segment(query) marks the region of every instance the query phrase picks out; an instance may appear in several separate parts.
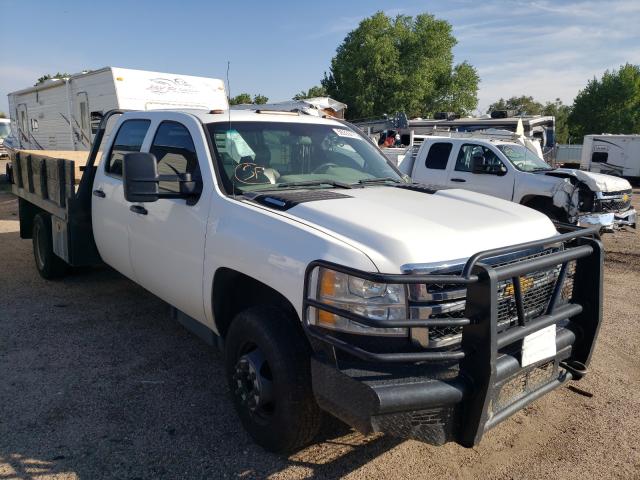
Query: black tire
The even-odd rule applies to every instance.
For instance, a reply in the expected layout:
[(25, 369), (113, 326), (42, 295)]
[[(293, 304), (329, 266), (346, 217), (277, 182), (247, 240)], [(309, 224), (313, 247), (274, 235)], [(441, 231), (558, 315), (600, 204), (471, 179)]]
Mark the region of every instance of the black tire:
[[(310, 348), (295, 318), (281, 309), (273, 307), (253, 307), (238, 314), (231, 324), (225, 343), (225, 365), (227, 378), (234, 405), (244, 427), (257, 444), (269, 451), (283, 453), (294, 451), (308, 444), (316, 435), (320, 427), (322, 415), (312, 392), (310, 368)], [(247, 363), (253, 368), (254, 373), (259, 370), (258, 383), (264, 382), (268, 387), (257, 388), (255, 377), (247, 373)], [(246, 377), (254, 378), (252, 384)], [(254, 361), (256, 357), (263, 360)]]
[(32, 233), (32, 240), (35, 263), (39, 274), (46, 279), (53, 279), (63, 277), (67, 271), (67, 264), (53, 252), (52, 229), (51, 219), (49, 215), (45, 213), (39, 213), (34, 217)]

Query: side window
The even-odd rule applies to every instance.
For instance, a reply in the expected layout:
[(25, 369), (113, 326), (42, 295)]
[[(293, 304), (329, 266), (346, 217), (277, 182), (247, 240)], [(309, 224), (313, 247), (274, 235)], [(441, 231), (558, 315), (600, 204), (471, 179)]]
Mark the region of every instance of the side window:
[(592, 162), (595, 163), (607, 163), (608, 157), (608, 152), (603, 152), (597, 151), (599, 152), (593, 152), (592, 155)]
[[(191, 136), (186, 127), (179, 123), (171, 121), (165, 121), (160, 124), (155, 135), (150, 151), (157, 159), (158, 171), (159, 175), (172, 175), (190, 173), (196, 177), (198, 172), (198, 162), (195, 147)], [(159, 182), (159, 187), (161, 191), (170, 192), (179, 192), (179, 186), (177, 182)]]
[(503, 163), (492, 150), (481, 145), (473, 144), (463, 144), (460, 149), (457, 159), (455, 169), (457, 171), (472, 172), (472, 158), (475, 156), (483, 156), (485, 165), (490, 166), (493, 171), (506, 171), (506, 168)]
[(437, 169), (442, 170), (446, 169), (448, 161), (452, 148), (452, 143), (445, 142), (447, 143), (434, 143), (429, 149), (425, 163), (426, 167), (430, 169)]
[(120, 127), (115, 138), (105, 170), (113, 175), (122, 176), (122, 162), (125, 154), (131, 152), (139, 152), (150, 125), (150, 120), (126, 120)]

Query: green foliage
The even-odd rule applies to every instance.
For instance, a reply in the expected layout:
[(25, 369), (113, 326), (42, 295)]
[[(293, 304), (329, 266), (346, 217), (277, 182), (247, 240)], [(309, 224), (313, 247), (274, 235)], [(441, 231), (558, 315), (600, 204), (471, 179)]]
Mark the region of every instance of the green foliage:
[(325, 87), (321, 86), (314, 86), (305, 91), (303, 90), (294, 96), (292, 100), (302, 100), (308, 98), (320, 97), (324, 97), (328, 95)]
[(54, 75), (48, 74), (46, 74), (39, 78), (38, 79), (35, 85), (36, 86), (50, 79), (62, 79), (67, 78), (71, 76), (71, 74), (58, 72)]
[(0, 118), (7, 118), (6, 114), (4, 112), (0, 111)]
[(265, 104), (267, 103), (269, 99), (265, 96), (260, 94), (256, 94), (253, 99), (253, 103), (256, 104)]
[(515, 110), (517, 114), (536, 115), (540, 115), (544, 107), (541, 103), (534, 100), (533, 97), (524, 95), (517, 97), (512, 97), (506, 100), (502, 98), (490, 105), (487, 111), (487, 113), (498, 110)]
[(234, 97), (229, 99), (229, 105), (250, 104), (264, 104), (268, 102), (269, 98), (260, 94), (256, 94), (253, 99), (249, 93), (241, 93)]
[(246, 93), (242, 93), (230, 99), (229, 100), (229, 104), (232, 105), (246, 104), (250, 104), (252, 103), (252, 99), (250, 94)]
[(571, 136), (577, 139), (581, 139), (588, 134), (611, 133), (621, 134), (640, 133), (640, 65), (625, 64), (616, 71), (606, 71), (600, 80), (593, 78), (584, 89), (580, 91), (575, 99), (569, 118)]
[(541, 114), (543, 115), (555, 117), (556, 139), (556, 143), (566, 144), (567, 143), (579, 143), (575, 141), (577, 140), (570, 137), (568, 119), (572, 108), (568, 105), (564, 105), (560, 99), (556, 98), (555, 102), (547, 102), (542, 109)]
[(376, 117), (384, 113), (406, 112), (410, 117), (428, 116), (437, 111), (447, 110), (465, 114), (477, 106), (478, 75), (473, 67), (465, 62), (454, 67), (452, 49), (456, 43), (451, 26), (447, 21), (436, 19), (433, 15), (423, 14), (413, 17), (401, 15), (391, 19), (381, 11), (359, 23), (358, 27), (346, 36), (331, 62), (330, 73), (323, 78), (322, 85), (329, 96), (347, 104), (350, 118)]

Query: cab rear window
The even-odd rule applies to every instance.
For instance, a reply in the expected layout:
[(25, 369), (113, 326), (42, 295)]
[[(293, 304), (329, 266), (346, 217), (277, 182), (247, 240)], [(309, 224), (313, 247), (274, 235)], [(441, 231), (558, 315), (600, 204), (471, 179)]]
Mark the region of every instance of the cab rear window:
[(425, 163), (425, 166), (430, 169), (437, 169), (442, 170), (446, 169), (448, 161), (452, 148), (452, 144), (448, 142), (442, 142), (440, 143), (434, 143), (429, 149)]
[(132, 152), (139, 152), (150, 125), (150, 120), (136, 119), (123, 122), (118, 131), (107, 163), (105, 167), (105, 171), (113, 175), (122, 176), (122, 165), (124, 154)]

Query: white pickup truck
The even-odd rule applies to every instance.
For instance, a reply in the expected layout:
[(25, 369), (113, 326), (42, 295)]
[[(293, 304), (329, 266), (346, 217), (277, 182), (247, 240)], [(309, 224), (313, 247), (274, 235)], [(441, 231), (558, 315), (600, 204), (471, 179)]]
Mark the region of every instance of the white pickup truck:
[[(471, 448), (485, 432), (540, 396), (586, 373), (602, 317), (602, 248), (593, 230), (555, 224), (532, 209), (464, 190), (434, 190), (406, 182), (374, 145), (346, 122), (278, 111), (113, 111), (105, 115), (77, 187), (74, 162), (20, 151), (13, 158), (13, 192), (19, 197), (20, 236), (32, 239), (37, 269), (45, 279), (60, 276), (71, 266), (106, 263), (170, 304), (178, 320), (206, 340), (223, 348), (229, 389), (241, 421), (256, 442), (272, 451), (289, 451), (312, 441), (325, 410), (364, 433), (378, 431), (437, 444), (454, 441)], [(105, 137), (105, 124), (115, 118), (113, 132)]]
[(614, 176), (571, 169), (553, 168), (519, 142), (501, 139), (437, 136), (425, 136), (423, 142), (405, 156), (399, 166), (400, 170), (415, 181), (441, 188), (461, 188), (498, 197), (531, 207), (548, 215), (551, 219), (582, 225), (595, 225), (606, 231), (622, 226), (636, 227), (636, 212), (631, 205), (632, 187), (627, 180)]

